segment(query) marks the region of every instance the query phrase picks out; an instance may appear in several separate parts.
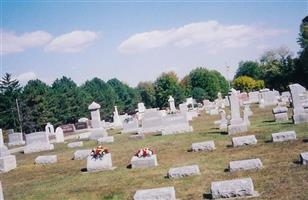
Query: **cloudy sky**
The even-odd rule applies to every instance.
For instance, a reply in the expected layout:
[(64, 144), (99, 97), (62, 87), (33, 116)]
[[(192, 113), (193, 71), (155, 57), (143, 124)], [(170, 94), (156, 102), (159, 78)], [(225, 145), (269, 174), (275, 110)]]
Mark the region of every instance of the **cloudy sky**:
[(229, 78), (233, 76), (239, 61), (244, 60), (257, 60), (265, 50), (282, 46), (287, 46), (296, 55), (299, 48), (296, 42), (301, 21), (308, 13), (308, 0), (298, 1), (237, 1), (174, 1), (152, 1), (124, 1), (92, 2), (77, 1), (66, 3), (62, 1), (50, 1), (49, 2), (1, 0), (1, 73), (10, 72), (24, 84), (27, 80), (38, 78), (50, 84), (57, 78), (64, 76), (70, 77), (78, 84), (94, 77), (99, 77), (106, 81), (115, 77), (134, 87), (139, 81), (153, 80), (163, 72), (174, 70), (180, 78), (196, 67), (201, 66), (217, 70), (227, 77), (226, 65), (230, 66)]

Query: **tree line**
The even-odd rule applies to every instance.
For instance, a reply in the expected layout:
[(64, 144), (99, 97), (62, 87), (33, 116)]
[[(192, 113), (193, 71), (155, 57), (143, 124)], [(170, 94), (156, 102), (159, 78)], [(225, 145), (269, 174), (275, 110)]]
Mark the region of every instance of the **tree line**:
[(287, 47), (281, 47), (276, 49), (269, 50), (263, 53), (259, 60), (253, 61), (244, 61), (240, 62), (236, 73), (234, 78), (233, 85), (236, 89), (241, 89), (239, 90), (246, 91), (257, 90), (265, 86), (268, 88), (275, 89), (279, 91), (284, 91), (288, 90), (288, 85), (294, 83), (298, 83), (308, 88), (308, 15), (302, 21), (300, 27), (299, 35), (297, 40), (300, 47), (300, 51), (298, 53), (294, 58), (291, 52)]
[[(96, 77), (87, 81), (79, 86), (70, 78), (64, 77), (56, 79), (50, 86), (40, 80), (30, 80), (26, 85), (22, 87), (18, 80), (14, 79), (11, 74), (6, 73), (0, 81), (0, 127), (6, 129), (12, 128), (18, 131), (22, 128), (23, 132), (28, 133), (39, 130), (43, 130), (48, 121), (56, 126), (71, 123), (76, 123), (80, 117), (91, 117), (87, 107), (94, 101), (101, 105), (101, 117), (109, 122), (112, 118), (115, 105), (120, 113), (126, 113), (131, 114), (135, 112), (139, 102), (143, 102), (147, 108), (153, 107), (163, 108), (168, 107), (168, 99), (169, 95), (173, 96), (177, 105), (185, 100), (185, 98), (192, 96), (200, 102), (204, 99), (207, 98), (212, 100), (216, 98), (217, 93), (221, 92), (226, 96), (228, 89), (228, 81), (217, 71), (199, 67), (189, 73), (184, 79), (180, 80), (174, 71), (161, 74), (154, 82), (140, 82), (137, 87), (133, 88), (115, 78), (111, 79), (106, 82)], [(19, 110), (17, 108), (18, 104)]]

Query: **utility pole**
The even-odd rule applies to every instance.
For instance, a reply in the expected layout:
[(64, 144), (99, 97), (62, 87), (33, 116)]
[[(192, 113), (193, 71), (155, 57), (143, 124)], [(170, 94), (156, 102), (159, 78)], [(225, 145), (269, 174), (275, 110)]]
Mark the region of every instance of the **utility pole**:
[(16, 104), (18, 116), (20, 128), (21, 134), (22, 132), (22, 122), (20, 114), (19, 106), (17, 97), (16, 100)]

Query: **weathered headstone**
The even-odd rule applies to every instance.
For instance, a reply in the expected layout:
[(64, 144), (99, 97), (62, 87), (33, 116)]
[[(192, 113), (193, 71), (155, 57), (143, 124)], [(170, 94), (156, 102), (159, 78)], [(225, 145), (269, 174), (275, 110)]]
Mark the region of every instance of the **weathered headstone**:
[(241, 171), (247, 170), (260, 169), (263, 167), (262, 163), (260, 159), (251, 159), (247, 160), (233, 161), (229, 162), (229, 170), (230, 172)]
[(54, 145), (49, 143), (49, 138), (46, 132), (34, 132), (36, 133), (26, 134), (26, 145), (24, 149), (24, 153), (27, 154), (37, 152), (52, 150), (54, 149)]
[(92, 128), (102, 128), (100, 113), (100, 110), (101, 106), (95, 102), (92, 102), (88, 107), (89, 111), (90, 109), (91, 115), (91, 122)]
[(71, 133), (75, 132), (75, 128), (74, 124), (65, 124), (67, 125), (62, 125), (60, 126), (63, 131), (63, 133)]
[(0, 173), (4, 173), (16, 168), (16, 159), (15, 155), (10, 155), (10, 154), (7, 147), (4, 145), (3, 138), (2, 129), (0, 129)]
[(171, 96), (169, 96), (168, 103), (169, 101), (169, 105), (171, 112), (175, 112), (178, 110), (176, 110), (174, 98)]
[(162, 124), (163, 128), (162, 129), (162, 135), (166, 135), (183, 133), (192, 132), (193, 130), (192, 126), (190, 126), (187, 119), (187, 115), (181, 114), (172, 114), (164, 117), (163, 116)]
[(227, 128), (228, 124), (228, 122), (226, 118), (226, 114), (224, 110), (222, 109), (219, 110), (220, 118), (221, 118), (219, 122), (219, 128), (220, 130), (225, 129)]
[(120, 132), (124, 134), (129, 133), (138, 133), (139, 129), (139, 124), (138, 119), (131, 117), (130, 118), (126, 118), (123, 122), (123, 130)]
[(176, 196), (174, 187), (161, 187), (163, 188), (158, 188), (141, 190), (137, 190), (134, 196), (134, 200), (176, 200)]
[(35, 158), (35, 163), (41, 165), (56, 163), (57, 163), (57, 155), (50, 155), (46, 156), (39, 156)]
[(275, 121), (277, 122), (281, 122), (288, 121), (288, 109), (287, 107), (283, 107), (278, 105), (278, 106), (273, 109), (272, 112), (274, 115)]
[(249, 102), (252, 103), (258, 103), (259, 101), (259, 91), (255, 91), (253, 92), (249, 92), (248, 94), (249, 98)]
[(64, 143), (64, 136), (63, 131), (61, 127), (57, 127), (56, 130), (55, 135), (56, 139), (56, 143)]
[(89, 172), (93, 172), (107, 170), (112, 170), (112, 162), (111, 153), (107, 153), (101, 158), (96, 158), (96, 159), (91, 156), (88, 156), (87, 159), (87, 171)]
[(232, 91), (229, 96), (229, 98), (231, 106), (231, 117), (230, 124), (228, 127), (228, 134), (233, 134), (245, 132), (247, 131), (247, 125), (241, 117), (240, 114), (240, 106), (238, 97), (236, 92), (234, 91)]
[(8, 135), (9, 141), (8, 146), (14, 146), (21, 145), (25, 145), (25, 141), (23, 139), (23, 134), (21, 133), (13, 133)]
[(304, 108), (303, 103), (301, 98), (306, 91), (306, 89), (302, 86), (298, 84), (291, 84), (289, 86), (292, 98), (293, 112), (293, 120), (294, 124), (307, 123), (308, 123), (308, 113), (307, 109)]
[(274, 133), (272, 135), (272, 141), (275, 142), (281, 142), (293, 140), (296, 140), (296, 135), (295, 131), (288, 131), (284, 132)]
[(83, 142), (81, 141), (77, 142), (72, 142), (67, 144), (67, 147), (72, 148), (78, 147), (82, 147), (83, 146)]
[(84, 150), (78, 150), (74, 152), (74, 156), (73, 159), (76, 160), (81, 160), (85, 159), (90, 155), (92, 150), (90, 149), (86, 149)]
[(169, 178), (180, 178), (188, 176), (197, 175), (201, 174), (200, 173), (200, 171), (198, 165), (193, 165), (189, 166), (186, 166), (174, 168), (170, 168), (167, 175), (168, 175)]
[(114, 106), (114, 110), (115, 110), (113, 113), (113, 124), (114, 128), (121, 129), (123, 128), (122, 120), (120, 119), (118, 111), (117, 106)]
[(0, 200), (4, 200), (3, 189), (2, 188), (2, 184), (0, 180)]
[(254, 191), (254, 186), (251, 178), (244, 178), (242, 179), (238, 179), (222, 181), (212, 182), (211, 185), (211, 191), (212, 197), (213, 199), (232, 198), (237, 198), (244, 197), (242, 198), (253, 197), (258, 196), (258, 192)]
[(76, 130), (87, 129), (88, 127), (88, 123), (86, 122), (79, 122), (75, 123), (75, 126)]
[(49, 135), (54, 135), (55, 131), (54, 133), (54, 126), (50, 123), (48, 122), (45, 127), (45, 132)]
[(204, 141), (206, 142), (193, 143), (191, 148), (193, 152), (194, 150), (194, 152), (201, 151), (210, 151), (215, 150), (215, 146), (214, 141)]
[(300, 163), (304, 165), (308, 165), (308, 152), (304, 152), (300, 154)]
[(134, 168), (143, 168), (154, 167), (158, 165), (157, 158), (157, 156), (155, 155), (150, 155), (152, 156), (142, 157), (133, 156), (131, 160), (131, 167)]
[(247, 135), (249, 136), (233, 137), (232, 139), (232, 143), (233, 147), (243, 146), (248, 145), (252, 145), (257, 144), (257, 140), (255, 136), (256, 135)]
[(91, 134), (91, 132), (84, 132), (86, 133), (82, 133), (78, 135), (78, 140), (84, 141), (89, 140), (89, 138)]
[(156, 109), (147, 109), (144, 113), (142, 120), (142, 127), (141, 132), (144, 133), (148, 133), (161, 132), (161, 131), (163, 127), (163, 123), (161, 113)]
[(90, 136), (89, 137), (90, 140), (96, 140), (103, 137), (107, 137), (108, 135), (108, 134), (104, 128), (94, 128), (96, 129), (92, 129), (91, 132)]

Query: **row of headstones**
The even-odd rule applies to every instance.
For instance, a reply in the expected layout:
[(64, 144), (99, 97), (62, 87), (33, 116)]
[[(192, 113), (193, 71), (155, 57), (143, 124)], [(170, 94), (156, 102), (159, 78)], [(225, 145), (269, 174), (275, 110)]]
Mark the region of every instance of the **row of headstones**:
[[(257, 191), (255, 191), (252, 179), (250, 178), (245, 178), (222, 181), (212, 182), (211, 185), (211, 198), (216, 199), (223, 198), (246, 197), (254, 197), (259, 195)], [(176, 199), (176, 196), (174, 187), (162, 187), (164, 188), (159, 188), (140, 190), (137, 191), (134, 196), (134, 200), (147, 199)], [(232, 172), (246, 170), (257, 170), (263, 168), (263, 165), (260, 159), (256, 158), (258, 159), (253, 159), (234, 161), (229, 162), (229, 167), (228, 165), (229, 172)], [(195, 165), (187, 166), (175, 168), (171, 168), (168, 173), (168, 178), (179, 178), (187, 176), (196, 175), (200, 174), (199, 166)], [(247, 136), (237, 137), (232, 138), (232, 143), (234, 147), (246, 145), (252, 145), (258, 143), (254, 135)], [(277, 133), (272, 134), (272, 142), (278, 142), (287, 141), (296, 139), (296, 135), (294, 131), (285, 132)], [(214, 141), (205, 141), (207, 142), (196, 143), (192, 144), (192, 151), (211, 151), (215, 149)], [(304, 165), (308, 165), (308, 151), (300, 154), (299, 162)]]

